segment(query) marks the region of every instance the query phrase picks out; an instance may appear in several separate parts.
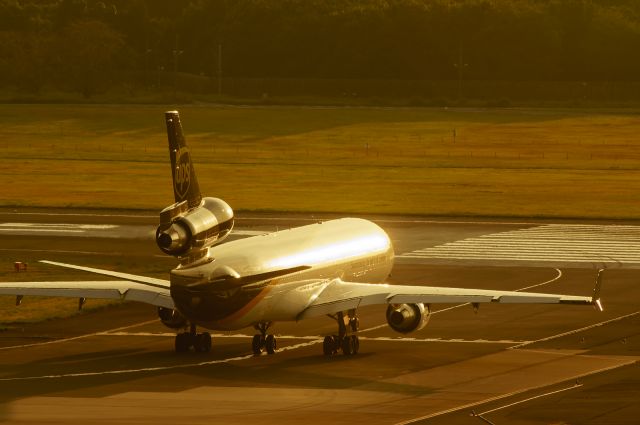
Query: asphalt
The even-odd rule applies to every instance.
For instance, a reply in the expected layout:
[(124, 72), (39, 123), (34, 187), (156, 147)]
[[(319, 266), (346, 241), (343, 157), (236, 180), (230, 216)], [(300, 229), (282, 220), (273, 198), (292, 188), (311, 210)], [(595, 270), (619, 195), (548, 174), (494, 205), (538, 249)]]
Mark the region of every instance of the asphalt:
[[(154, 307), (133, 303), (115, 306), (67, 318), (14, 326), (0, 333), (0, 423), (75, 423), (304, 423), (553, 424), (635, 424), (640, 416), (640, 272), (633, 256), (612, 257), (620, 245), (633, 247), (634, 225), (625, 230), (602, 223), (586, 230), (564, 223), (551, 234), (534, 220), (517, 222), (446, 220), (399, 218), (376, 218), (393, 239), (398, 258), (390, 283), (508, 289), (590, 295), (598, 267), (606, 267), (602, 296), (605, 312), (577, 306), (489, 305), (475, 312), (471, 306), (439, 305), (424, 330), (408, 335), (396, 334), (385, 325), (383, 305), (360, 309), (361, 341), (359, 355), (323, 357), (320, 336), (334, 332), (335, 324), (327, 318), (275, 325), (279, 348), (275, 355), (251, 356), (251, 329), (215, 334), (212, 353), (178, 355), (173, 352), (173, 334), (158, 321)], [(28, 273), (10, 275), (12, 279), (60, 278), (79, 279), (89, 277), (82, 272), (66, 271), (37, 263), (37, 259), (50, 259), (163, 277), (175, 262), (159, 254), (152, 237), (155, 220), (152, 216), (96, 214), (28, 214), (0, 211), (1, 262), (8, 270), (17, 259), (30, 264)], [(239, 217), (237, 228), (249, 234), (304, 224), (324, 217), (257, 215)], [(530, 236), (532, 230), (545, 232), (544, 241), (595, 239), (594, 247), (613, 252), (598, 259), (578, 241), (575, 246), (550, 242), (546, 257), (518, 248), (518, 238)], [(509, 238), (511, 249), (520, 253), (518, 259), (505, 260), (499, 234)], [(482, 257), (467, 254), (478, 240), (498, 244), (481, 245)]]

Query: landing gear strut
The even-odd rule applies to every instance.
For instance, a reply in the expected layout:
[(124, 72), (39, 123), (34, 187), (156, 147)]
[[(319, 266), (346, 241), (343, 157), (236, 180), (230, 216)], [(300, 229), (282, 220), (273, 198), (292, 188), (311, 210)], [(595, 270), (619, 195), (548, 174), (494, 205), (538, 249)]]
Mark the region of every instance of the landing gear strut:
[(261, 354), (265, 349), (268, 354), (274, 354), (277, 348), (277, 342), (275, 336), (271, 334), (267, 334), (267, 329), (271, 326), (272, 322), (260, 322), (256, 324), (255, 323), (254, 328), (260, 332), (260, 334), (255, 334), (252, 341), (252, 349), (253, 353), (257, 356)]
[(342, 311), (334, 315), (328, 315), (338, 323), (338, 335), (329, 335), (324, 338), (323, 345), (323, 352), (325, 356), (330, 356), (338, 353), (341, 349), (344, 355), (353, 355), (358, 353), (359, 349), (359, 339), (357, 333), (359, 329), (359, 320), (355, 309), (351, 309), (345, 315)]
[(175, 340), (175, 351), (179, 353), (187, 352), (192, 346), (196, 352), (211, 352), (212, 341), (211, 336), (208, 332), (200, 333), (196, 333), (196, 325), (191, 324), (188, 331), (182, 332), (177, 334)]

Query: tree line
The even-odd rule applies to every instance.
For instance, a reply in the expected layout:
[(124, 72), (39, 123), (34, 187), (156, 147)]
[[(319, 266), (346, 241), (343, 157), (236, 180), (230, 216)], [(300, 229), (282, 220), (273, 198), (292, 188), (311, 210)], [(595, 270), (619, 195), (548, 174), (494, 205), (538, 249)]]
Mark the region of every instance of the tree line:
[(191, 75), (214, 80), (220, 77), (290, 79), (354, 79), (524, 81), (595, 81), (604, 82), (637, 81), (640, 71), (640, 2), (632, 0), (181, 0), (0, 0), (0, 86), (36, 93), (50, 87), (92, 95), (113, 86), (152, 88), (176, 83), (168, 75)]

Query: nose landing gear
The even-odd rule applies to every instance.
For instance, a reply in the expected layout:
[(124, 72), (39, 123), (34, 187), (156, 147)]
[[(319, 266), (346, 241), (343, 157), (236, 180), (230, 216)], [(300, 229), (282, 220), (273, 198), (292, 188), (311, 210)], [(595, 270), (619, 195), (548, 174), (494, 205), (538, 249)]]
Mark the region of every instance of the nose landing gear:
[(342, 311), (334, 315), (328, 315), (338, 323), (338, 334), (325, 336), (323, 343), (323, 355), (328, 356), (337, 354), (340, 349), (344, 355), (356, 355), (359, 351), (359, 339), (357, 333), (359, 329), (359, 320), (355, 309), (351, 309), (345, 315)]

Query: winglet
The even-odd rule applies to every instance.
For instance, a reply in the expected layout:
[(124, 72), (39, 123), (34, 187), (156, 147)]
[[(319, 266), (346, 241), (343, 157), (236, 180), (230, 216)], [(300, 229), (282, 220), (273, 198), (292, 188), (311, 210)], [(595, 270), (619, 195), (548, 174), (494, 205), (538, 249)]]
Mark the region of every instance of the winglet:
[(596, 282), (591, 300), (591, 304), (599, 311), (603, 311), (603, 308), (600, 297), (600, 293), (602, 284), (604, 269), (599, 269), (597, 275)]

